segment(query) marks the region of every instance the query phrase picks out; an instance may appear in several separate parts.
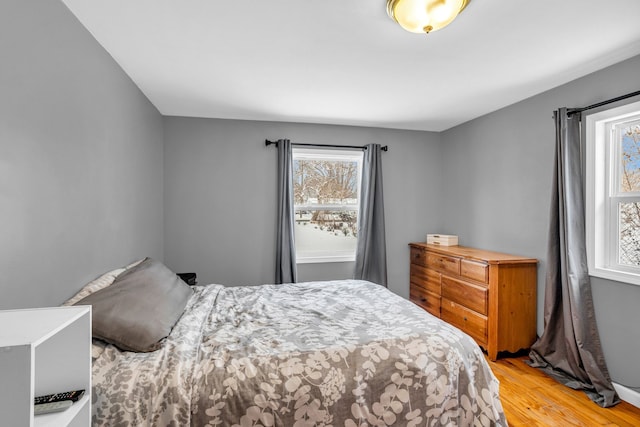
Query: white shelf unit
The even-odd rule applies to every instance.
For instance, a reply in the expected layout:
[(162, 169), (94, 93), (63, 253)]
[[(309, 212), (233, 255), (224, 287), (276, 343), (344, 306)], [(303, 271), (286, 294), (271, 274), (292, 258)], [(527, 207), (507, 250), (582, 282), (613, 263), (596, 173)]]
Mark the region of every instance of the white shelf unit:
[[(0, 311), (0, 413), (2, 417), (1, 424), (9, 426), (26, 426), (33, 427), (52, 426), (88, 427), (91, 423), (91, 306), (73, 306)], [(85, 389), (85, 395), (65, 411), (34, 416), (34, 397), (74, 390)]]

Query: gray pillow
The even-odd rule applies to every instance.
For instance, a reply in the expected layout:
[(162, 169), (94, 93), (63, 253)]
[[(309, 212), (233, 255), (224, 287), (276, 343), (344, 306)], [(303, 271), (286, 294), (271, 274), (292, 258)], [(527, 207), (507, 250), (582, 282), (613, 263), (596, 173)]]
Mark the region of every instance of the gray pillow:
[(93, 337), (111, 343), (124, 350), (139, 352), (149, 352), (159, 348), (161, 340), (167, 336), (182, 314), (189, 298), (193, 293), (192, 289), (174, 273), (161, 263), (150, 258), (146, 258), (141, 263), (118, 276), (112, 285), (96, 292), (77, 302), (76, 305), (91, 305)]

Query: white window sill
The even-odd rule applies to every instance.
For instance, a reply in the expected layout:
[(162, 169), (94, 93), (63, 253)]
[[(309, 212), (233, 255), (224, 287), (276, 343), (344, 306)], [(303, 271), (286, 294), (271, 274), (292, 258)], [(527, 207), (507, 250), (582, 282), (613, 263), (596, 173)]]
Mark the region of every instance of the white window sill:
[(640, 274), (625, 271), (617, 270), (611, 268), (597, 267), (593, 267), (589, 269), (589, 275), (592, 276), (601, 278), (620, 282), (635, 285), (640, 285)]
[(340, 256), (296, 256), (296, 263), (299, 264), (322, 263), (352, 262), (356, 260), (354, 255), (344, 255)]

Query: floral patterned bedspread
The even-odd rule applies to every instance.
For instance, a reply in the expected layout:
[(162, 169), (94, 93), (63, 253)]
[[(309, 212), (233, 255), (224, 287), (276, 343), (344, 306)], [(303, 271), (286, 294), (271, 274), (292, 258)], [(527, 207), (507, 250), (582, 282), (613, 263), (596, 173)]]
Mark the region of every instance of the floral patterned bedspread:
[(499, 398), (499, 383), (490, 370), (479, 347), (468, 336), (380, 286), (365, 281), (347, 280), (247, 287), (226, 287), (219, 285), (197, 287), (182, 316), (161, 348), (153, 353), (122, 352), (108, 344), (93, 364), (93, 426), (345, 426), (507, 426)]

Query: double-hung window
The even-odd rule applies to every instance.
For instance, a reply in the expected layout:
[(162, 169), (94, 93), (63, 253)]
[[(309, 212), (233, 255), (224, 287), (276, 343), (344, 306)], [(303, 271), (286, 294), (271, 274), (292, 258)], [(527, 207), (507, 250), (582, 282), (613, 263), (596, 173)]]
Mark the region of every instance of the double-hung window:
[(638, 102), (586, 116), (587, 166), (587, 192), (586, 214), (589, 274), (595, 276), (640, 285), (640, 102)]
[(296, 257), (298, 263), (354, 261), (357, 242), (358, 218), (363, 151), (350, 151), (337, 149), (293, 148), (293, 174), (295, 222), (295, 235)]

